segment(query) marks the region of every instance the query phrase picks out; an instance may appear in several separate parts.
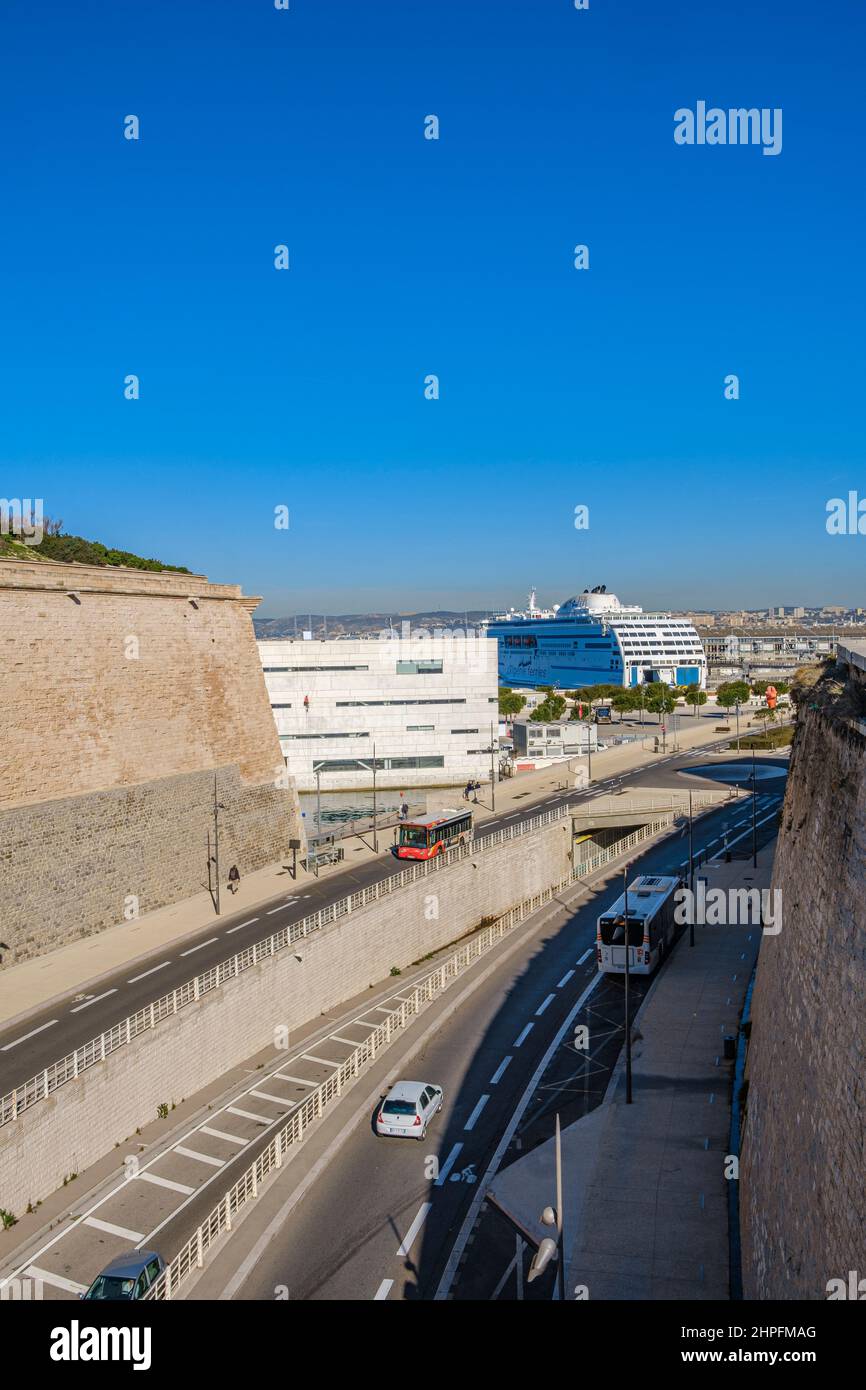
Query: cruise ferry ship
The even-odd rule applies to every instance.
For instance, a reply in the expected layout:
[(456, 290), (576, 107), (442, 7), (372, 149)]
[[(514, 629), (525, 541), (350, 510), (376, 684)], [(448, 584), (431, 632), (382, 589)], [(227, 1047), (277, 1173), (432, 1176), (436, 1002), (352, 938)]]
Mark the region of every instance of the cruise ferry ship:
[(536, 687), (550, 685), (566, 690), (597, 684), (614, 684), (629, 687), (660, 681), (673, 685), (706, 685), (706, 659), (701, 639), (691, 623), (662, 612), (646, 612), (638, 605), (625, 605), (602, 584), (575, 596), (549, 610), (536, 608), (534, 589), (528, 611), (511, 611), (488, 621), (486, 634), (498, 642), (499, 676), (502, 683), (511, 687)]

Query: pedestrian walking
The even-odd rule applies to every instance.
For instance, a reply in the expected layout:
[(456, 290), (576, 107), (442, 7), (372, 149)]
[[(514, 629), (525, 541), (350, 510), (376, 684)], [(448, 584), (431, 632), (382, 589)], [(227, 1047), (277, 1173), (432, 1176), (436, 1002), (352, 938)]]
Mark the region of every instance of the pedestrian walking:
[(228, 885), (233, 895), (237, 890), (239, 885), (240, 879), (239, 871), (236, 865), (233, 865), (229, 871), (228, 878)]

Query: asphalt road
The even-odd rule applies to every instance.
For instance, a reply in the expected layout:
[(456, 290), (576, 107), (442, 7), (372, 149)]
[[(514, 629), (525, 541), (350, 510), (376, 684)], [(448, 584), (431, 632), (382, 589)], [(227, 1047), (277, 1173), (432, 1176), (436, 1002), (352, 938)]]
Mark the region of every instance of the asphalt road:
[[(423, 1143), (376, 1138), (372, 1111), (355, 1130), (250, 1269), (235, 1298), (273, 1300), (284, 1289), (291, 1300), (431, 1299), (434, 1295), (475, 1191), (474, 1180), (482, 1176), (535, 1072), (559, 1032), (566, 1027), (503, 1155), (501, 1167), (551, 1135), (554, 1105), (567, 1123), (600, 1103), (623, 1040), (622, 991), (617, 980), (598, 979), (594, 955), (595, 923), (600, 908), (619, 888), (612, 883), (583, 901), (561, 924), (528, 934), (524, 949), (503, 962), (440, 1029), (408, 1067), (410, 1078), (442, 1085), (446, 1102)], [(451, 1290), (451, 1297), (479, 1299), (514, 1296), (514, 1233), (484, 1216), (478, 1223)], [(718, 852), (725, 820), (731, 837), (743, 835), (734, 852), (751, 851), (751, 808), (744, 802), (733, 814), (730, 805), (695, 823), (695, 852)], [(679, 869), (688, 850), (683, 834), (674, 834), (633, 861), (633, 873)], [(759, 846), (776, 834), (776, 818), (784, 783), (760, 792)], [(574, 1052), (573, 1027), (585, 1022), (590, 1030), (589, 1057)], [(533, 1297), (551, 1297), (550, 1282), (533, 1284)], [(635, 1010), (648, 983), (633, 981)], [(591, 993), (572, 1019), (568, 1017), (591, 985)]]
[[(397, 873), (405, 866), (387, 853), (379, 858), (293, 892), (283, 893), (254, 909), (215, 918), (211, 925), (144, 959), (104, 977), (90, 990), (77, 990), (18, 1023), (13, 1021), (0, 1030), (0, 1094), (7, 1093), (130, 1015), (238, 951), (270, 936), (273, 932), (357, 890)], [(675, 768), (696, 763), (695, 755), (668, 754), (647, 768), (594, 783), (589, 793), (556, 792), (480, 822), (475, 836), (479, 841), (503, 826), (513, 826), (567, 801), (577, 806), (590, 805), (593, 798), (619, 786), (663, 785)], [(708, 749), (703, 748), (700, 755), (705, 761)], [(717, 746), (724, 746), (730, 739), (722, 739)]]

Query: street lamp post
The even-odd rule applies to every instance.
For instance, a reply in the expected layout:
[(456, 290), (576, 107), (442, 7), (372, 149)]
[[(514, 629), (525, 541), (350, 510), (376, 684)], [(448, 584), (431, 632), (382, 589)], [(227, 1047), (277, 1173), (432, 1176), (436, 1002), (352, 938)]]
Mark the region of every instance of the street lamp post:
[(216, 914), (220, 915), (221, 910), (220, 901), (219, 839), (219, 811), (226, 808), (218, 800), (217, 776), (215, 772), (214, 777), (213, 812), (214, 824), (214, 854), (215, 884), (214, 903)]
[(562, 1159), (560, 1118), (557, 1112), (555, 1119), (555, 1207), (546, 1207), (542, 1213), (541, 1220), (544, 1225), (555, 1228), (555, 1238), (547, 1237), (542, 1240), (532, 1261), (526, 1282), (531, 1283), (542, 1273), (553, 1258), (558, 1260), (557, 1281), (560, 1301), (565, 1301), (565, 1249), (563, 1205)]
[(753, 797), (752, 810), (752, 829), (753, 851), (753, 868), (757, 868), (757, 831), (756, 808), (757, 797), (756, 788), (756, 767), (754, 741), (753, 740), (752, 755), (752, 793)]
[(373, 742), (372, 757), (373, 799), (373, 841), (374, 853), (378, 853), (377, 811), (377, 793), (376, 772), (377, 768), (376, 759), (376, 746)]
[(628, 897), (628, 865), (623, 870), (624, 896), (624, 931), (625, 953), (625, 982), (624, 997), (625, 1019), (626, 1075), (626, 1104), (632, 1104), (632, 1071), (630, 1021), (630, 983), (629, 950)]
[(317, 764), (314, 769), (316, 780), (317, 812), (316, 810), (316, 835), (318, 836), (321, 832), (321, 810), (320, 787), (320, 776), (321, 768)]
[(694, 901), (694, 871), (693, 848), (693, 822), (692, 791), (689, 789), (689, 866), (690, 916), (689, 944), (692, 948), (695, 944), (694, 929), (695, 906)]
[(735, 702), (735, 709), (737, 728), (737, 752), (740, 753), (740, 726), (739, 722), (740, 706), (740, 701), (738, 697)]
[(495, 813), (495, 770), (494, 753), (495, 749), (494, 736), (494, 726), (491, 720), (490, 729), (491, 772), (491, 811)]

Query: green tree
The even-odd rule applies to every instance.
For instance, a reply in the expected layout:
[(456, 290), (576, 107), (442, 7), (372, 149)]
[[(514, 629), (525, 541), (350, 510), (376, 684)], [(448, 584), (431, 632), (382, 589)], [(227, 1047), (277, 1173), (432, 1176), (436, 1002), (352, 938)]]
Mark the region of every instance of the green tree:
[(750, 691), (749, 684), (742, 679), (729, 682), (724, 682), (719, 685), (716, 694), (717, 703), (724, 709), (729, 710), (739, 701), (742, 705), (748, 698)]
[(526, 704), (526, 697), (506, 688), (501, 688), (499, 692), (499, 714), (505, 718), (512, 718), (520, 713)]
[(695, 687), (689, 687), (688, 692), (685, 697), (687, 703), (693, 706), (693, 714), (697, 717), (699, 707), (707, 703), (707, 695), (705, 691)]
[(676, 705), (676, 701), (668, 685), (663, 682), (652, 682), (646, 686), (645, 707), (650, 711), (657, 714), (659, 723), (661, 723), (662, 715), (672, 712)]
[(637, 708), (637, 701), (633, 692), (629, 690), (620, 689), (613, 696), (611, 701), (613, 708), (619, 712), (621, 723), (624, 712), (631, 712)]

